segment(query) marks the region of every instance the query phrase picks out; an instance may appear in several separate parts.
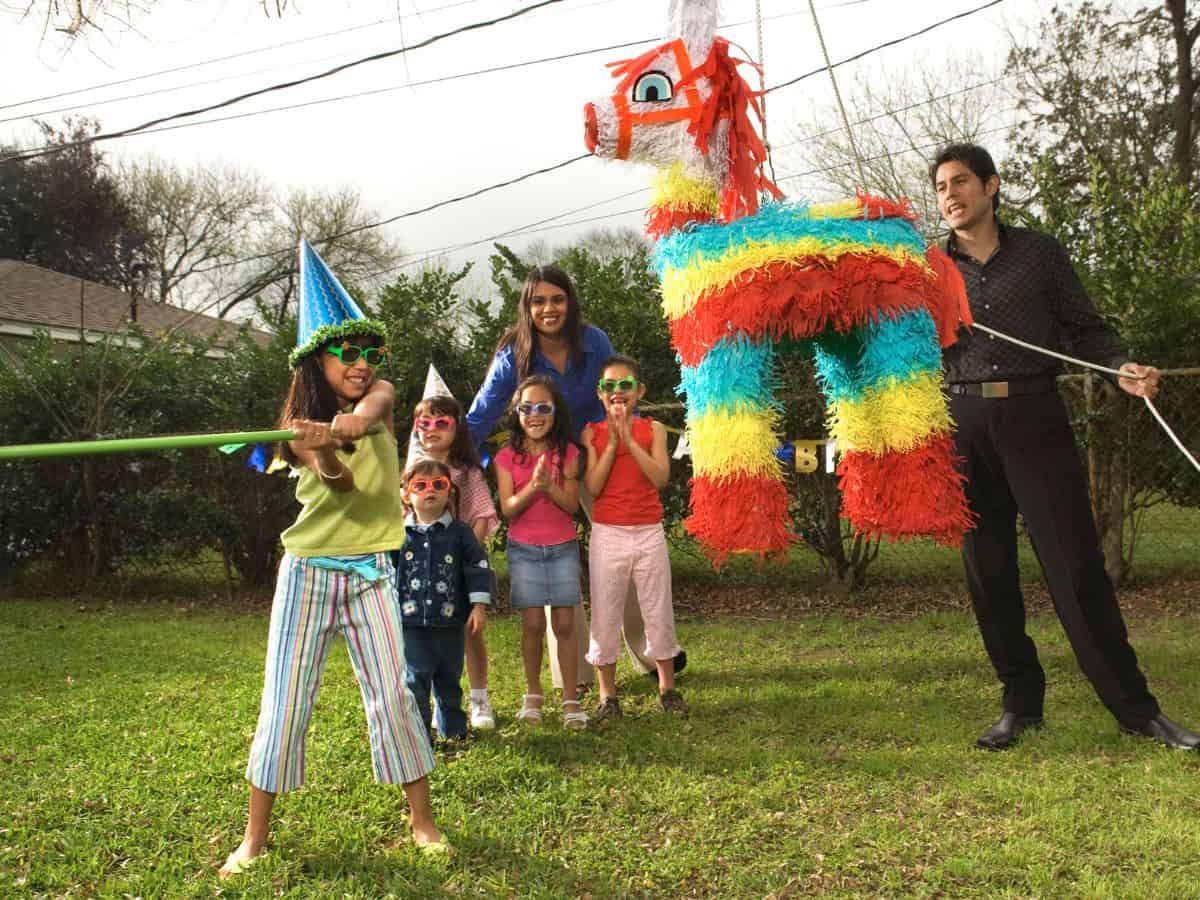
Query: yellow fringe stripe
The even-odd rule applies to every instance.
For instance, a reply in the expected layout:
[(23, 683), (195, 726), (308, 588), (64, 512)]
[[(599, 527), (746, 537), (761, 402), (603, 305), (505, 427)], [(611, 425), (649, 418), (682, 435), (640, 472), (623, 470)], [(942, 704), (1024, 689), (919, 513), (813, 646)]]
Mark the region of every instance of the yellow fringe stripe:
[(907, 248), (847, 242), (833, 244), (816, 237), (808, 237), (792, 242), (751, 242), (716, 259), (705, 260), (684, 269), (669, 268), (663, 272), (661, 279), (663, 311), (671, 321), (683, 317), (690, 312), (704, 293), (725, 288), (745, 272), (757, 270), (774, 263), (793, 262), (805, 257), (820, 256), (832, 262), (846, 254), (868, 255), (886, 257), (898, 264), (914, 264), (926, 271), (932, 271), (923, 255), (918, 255)]
[(669, 170), (657, 172), (654, 179), (654, 192), (650, 207), (658, 207), (681, 208), (703, 212), (716, 218), (720, 209), (720, 203), (715, 184), (684, 175), (682, 165), (676, 161)]
[(813, 219), (833, 219), (838, 218), (845, 219), (858, 217), (862, 209), (862, 201), (856, 197), (837, 201), (809, 206), (809, 217)]
[(755, 412), (729, 412), (722, 409), (690, 418), (688, 425), (688, 437), (693, 459), (694, 474), (715, 478), (741, 474), (774, 477), (779, 475), (779, 464), (774, 452), (780, 441), (776, 431), (780, 423), (778, 413), (770, 410)]
[(836, 402), (829, 407), (828, 429), (840, 448), (850, 447), (879, 456), (889, 452), (908, 452), (926, 441), (933, 432), (947, 433), (953, 426), (941, 388), (941, 375), (927, 372), (903, 381), (893, 378), (886, 379), (885, 385), (865, 392), (860, 400)]

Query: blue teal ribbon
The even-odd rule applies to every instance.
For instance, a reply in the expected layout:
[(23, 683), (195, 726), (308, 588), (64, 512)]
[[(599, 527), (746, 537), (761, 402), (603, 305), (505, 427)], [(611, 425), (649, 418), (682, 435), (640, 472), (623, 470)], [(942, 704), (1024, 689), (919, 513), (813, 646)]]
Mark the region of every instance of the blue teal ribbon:
[(356, 574), (369, 582), (374, 582), (384, 578), (385, 573), (381, 571), (374, 563), (375, 557), (374, 553), (362, 556), (348, 557), (333, 557), (325, 556), (308, 558), (309, 565), (319, 568)]

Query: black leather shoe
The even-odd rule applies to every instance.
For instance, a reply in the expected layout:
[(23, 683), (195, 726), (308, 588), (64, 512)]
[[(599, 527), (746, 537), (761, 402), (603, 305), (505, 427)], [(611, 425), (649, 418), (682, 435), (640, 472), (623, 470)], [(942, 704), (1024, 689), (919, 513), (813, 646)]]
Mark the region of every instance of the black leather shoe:
[(978, 738), (975, 744), (976, 748), (991, 751), (997, 751), (1006, 749), (1014, 745), (1026, 730), (1043, 728), (1044, 721), (1042, 717), (1023, 716), (1010, 712), (1005, 712), (993, 725)]
[(1122, 731), (1151, 738), (1172, 749), (1193, 751), (1200, 748), (1200, 736), (1186, 728), (1172, 721), (1160, 712), (1141, 729), (1130, 729), (1122, 726)]

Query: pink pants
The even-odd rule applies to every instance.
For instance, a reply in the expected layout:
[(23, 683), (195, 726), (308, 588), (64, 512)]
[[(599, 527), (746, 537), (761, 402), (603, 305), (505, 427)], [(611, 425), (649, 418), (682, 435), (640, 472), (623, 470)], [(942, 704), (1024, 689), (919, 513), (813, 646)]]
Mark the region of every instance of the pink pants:
[(615, 664), (620, 654), (620, 640), (625, 602), (631, 580), (635, 586), (645, 625), (645, 657), (654, 660), (672, 659), (682, 650), (676, 637), (672, 602), (670, 563), (662, 524), (622, 526), (593, 523), (589, 550), (591, 621), (589, 648), (585, 658), (596, 666)]

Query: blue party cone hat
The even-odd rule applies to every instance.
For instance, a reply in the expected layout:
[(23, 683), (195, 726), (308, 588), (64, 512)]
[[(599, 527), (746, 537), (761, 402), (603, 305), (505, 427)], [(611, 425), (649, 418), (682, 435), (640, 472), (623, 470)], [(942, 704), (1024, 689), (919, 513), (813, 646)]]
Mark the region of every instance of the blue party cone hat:
[(386, 341), (386, 332), (382, 324), (365, 316), (359, 307), (306, 239), (301, 239), (299, 249), (299, 323), (296, 348), (290, 353), (289, 361), (294, 368), (303, 357), (335, 338), (368, 334)]

